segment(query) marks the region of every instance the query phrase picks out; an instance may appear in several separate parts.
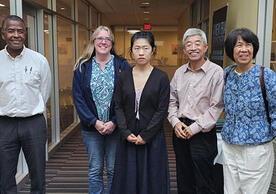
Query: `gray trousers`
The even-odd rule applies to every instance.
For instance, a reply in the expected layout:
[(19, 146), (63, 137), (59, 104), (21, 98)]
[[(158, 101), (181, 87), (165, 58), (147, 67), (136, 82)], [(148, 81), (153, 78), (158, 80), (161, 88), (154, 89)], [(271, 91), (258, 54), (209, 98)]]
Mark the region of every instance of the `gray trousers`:
[(29, 117), (22, 118), (20, 117), (14, 117), (0, 116), (0, 173), (0, 194), (17, 194), (17, 189), (15, 177), (17, 170), (17, 166), (20, 149), (22, 148), (28, 166), (29, 172), (29, 176), (31, 180), (31, 194), (45, 194), (45, 163), (46, 165), (45, 156), (45, 147), (47, 136), (46, 123), (43, 114), (39, 114)]

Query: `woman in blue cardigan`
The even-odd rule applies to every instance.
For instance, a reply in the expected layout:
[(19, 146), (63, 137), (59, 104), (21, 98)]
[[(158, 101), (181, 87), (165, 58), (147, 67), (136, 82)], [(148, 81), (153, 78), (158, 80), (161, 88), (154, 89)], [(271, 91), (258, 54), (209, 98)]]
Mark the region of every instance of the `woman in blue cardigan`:
[[(274, 162), (274, 154), (272, 141), (276, 135), (276, 74), (268, 68), (264, 68), (263, 77), (260, 73), (261, 69), (261, 65), (254, 65), (252, 61), (255, 57), (259, 48), (259, 44), (257, 36), (247, 28), (234, 29), (228, 36), (225, 42), (225, 47), (226, 53), (236, 64), (225, 69), (225, 82), (224, 100), (226, 117), (224, 125), (221, 133), (223, 140), (222, 144), (224, 161), (223, 167), (224, 171), (224, 188), (225, 194), (237, 194), (241, 193), (260, 194), (266, 194), (269, 188), (273, 170)], [(266, 95), (265, 100), (262, 92), (261, 85), (265, 86), (265, 91)], [(264, 84), (261, 84), (262, 77), (264, 78)], [(264, 103), (267, 102), (267, 109)]]
[(99, 26), (92, 35), (89, 43), (86, 49), (75, 65), (73, 81), (73, 98), (76, 109), (80, 119), (82, 130), (83, 139), (88, 153), (89, 165), (89, 194), (104, 194), (103, 177), (104, 159), (106, 160), (107, 180), (107, 194), (109, 194), (114, 172), (114, 165), (117, 141), (118, 137), (114, 107), (114, 100), (113, 96), (114, 92), (114, 88), (117, 78), (118, 72), (120, 72), (130, 68), (130, 67), (126, 60), (116, 55), (114, 48), (114, 36), (109, 28), (105, 26)]

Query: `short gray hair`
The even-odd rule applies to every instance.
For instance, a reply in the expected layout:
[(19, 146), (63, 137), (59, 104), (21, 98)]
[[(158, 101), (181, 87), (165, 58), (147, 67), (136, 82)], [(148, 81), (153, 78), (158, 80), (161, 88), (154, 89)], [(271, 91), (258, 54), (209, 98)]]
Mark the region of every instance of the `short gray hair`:
[(183, 46), (185, 45), (185, 41), (189, 36), (198, 35), (202, 37), (204, 44), (207, 44), (207, 40), (205, 32), (200, 29), (196, 28), (190, 28), (184, 33), (182, 42)]
[(24, 20), (20, 17), (16, 15), (9, 15), (3, 19), (2, 23), (2, 27), (1, 31), (3, 34), (6, 30), (6, 25), (9, 20), (16, 21), (18, 21), (22, 23), (24, 27), (24, 32), (26, 29), (25, 25), (26, 27)]

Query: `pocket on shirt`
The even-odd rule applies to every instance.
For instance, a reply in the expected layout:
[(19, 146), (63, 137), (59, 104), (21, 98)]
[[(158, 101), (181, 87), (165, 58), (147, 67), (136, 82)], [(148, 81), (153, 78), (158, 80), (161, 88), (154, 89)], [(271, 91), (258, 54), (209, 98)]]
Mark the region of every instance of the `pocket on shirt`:
[(24, 83), (27, 85), (29, 85), (33, 87), (37, 87), (37, 89), (40, 85), (40, 77), (39, 72), (35, 71), (34, 71), (30, 73), (26, 73), (24, 76)]

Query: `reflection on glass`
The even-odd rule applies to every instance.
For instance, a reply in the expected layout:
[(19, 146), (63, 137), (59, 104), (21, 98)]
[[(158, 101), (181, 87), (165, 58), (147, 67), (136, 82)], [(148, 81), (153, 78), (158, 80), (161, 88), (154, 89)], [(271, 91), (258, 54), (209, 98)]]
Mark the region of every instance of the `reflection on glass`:
[[(2, 20), (7, 16), (10, 14), (9, 0), (0, 0), (0, 24), (2, 24)], [(5, 42), (0, 35), (0, 50), (2, 50), (5, 46)], [(0, 26), (0, 30), (1, 32), (1, 28)]]
[(86, 28), (80, 27), (78, 29), (78, 57), (80, 57), (83, 52), (83, 51), (86, 47), (86, 46), (88, 43), (89, 38), (88, 37), (88, 32)]
[(88, 26), (88, 5), (82, 1), (78, 1), (78, 21), (82, 24), (86, 26)]
[(74, 0), (57, 0), (56, 5), (56, 10), (58, 13), (63, 15), (69, 18), (73, 19), (73, 17), (74, 13), (73, 15)]
[(29, 15), (27, 11), (24, 8), (23, 11), (23, 18), (26, 26), (27, 32), (26, 40), (25, 43), (26, 47), (27, 47), (33, 50), (36, 50), (36, 46), (35, 31), (35, 17), (31, 15)]
[(91, 27), (91, 31), (93, 32), (97, 27), (97, 12), (92, 6), (90, 10), (91, 14), (91, 21), (90, 19), (91, 23), (90, 21), (91, 25), (90, 23)]
[(72, 82), (74, 57), (73, 36), (73, 24), (61, 18), (57, 18), (58, 48), (58, 63), (59, 79), (59, 83), (60, 115), (60, 122), (61, 132), (74, 122), (73, 112), (72, 89)]
[[(47, 59), (50, 65), (51, 61), (50, 51), (51, 43), (51, 36), (50, 38), (51, 32), (51, 16), (47, 14), (44, 14), (44, 52), (45, 52), (44, 54)], [(52, 142), (52, 136), (51, 115), (51, 99), (49, 99), (47, 103), (47, 117), (48, 135), (48, 146), (50, 146)]]
[(32, 3), (35, 3), (47, 8), (51, 9), (51, 0), (24, 0), (24, 1)]

